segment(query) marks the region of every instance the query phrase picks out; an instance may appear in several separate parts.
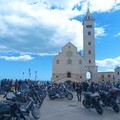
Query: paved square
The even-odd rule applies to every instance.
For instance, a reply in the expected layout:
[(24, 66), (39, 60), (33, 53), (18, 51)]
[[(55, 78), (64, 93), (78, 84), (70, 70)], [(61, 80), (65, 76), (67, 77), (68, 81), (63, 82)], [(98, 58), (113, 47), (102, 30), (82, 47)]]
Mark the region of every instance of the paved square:
[[(78, 102), (76, 96), (76, 94), (74, 94), (74, 96), (73, 100), (67, 100), (67, 98), (61, 99), (50, 100), (48, 97), (48, 95), (45, 99), (41, 107), (41, 116), (39, 120), (120, 120), (120, 113), (115, 113), (111, 108), (107, 108), (102, 115), (100, 115), (94, 110), (96, 109), (93, 109), (89, 110), (85, 108), (82, 104), (82, 102)], [(2, 95), (0, 98), (1, 99), (2, 99)], [(34, 120), (33, 117), (32, 120)], [(119, 106), (120, 108), (120, 105)]]
[[(113, 108), (107, 108), (102, 115), (100, 115), (94, 110), (96, 109), (93, 109), (89, 110), (84, 107), (81, 102), (78, 102), (76, 97), (74, 93), (74, 99), (72, 100), (62, 99), (50, 100), (47, 96), (45, 99), (43, 104), (41, 108), (41, 116), (40, 120), (120, 120), (120, 113), (116, 113), (111, 109)], [(120, 105), (119, 106), (120, 108)]]

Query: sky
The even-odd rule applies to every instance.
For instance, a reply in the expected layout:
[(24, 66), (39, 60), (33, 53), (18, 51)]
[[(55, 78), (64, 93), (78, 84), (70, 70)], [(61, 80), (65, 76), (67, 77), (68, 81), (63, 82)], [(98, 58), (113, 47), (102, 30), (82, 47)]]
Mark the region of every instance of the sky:
[(57, 54), (61, 51), (61, 48), (69, 42), (70, 42), (76, 46), (78, 51), (83, 50), (83, 31), (82, 22), (85, 16), (88, 9), (88, 7), (92, 15), (95, 19), (95, 42), (96, 64), (100, 72), (109, 71), (114, 71), (114, 67), (120, 66), (120, 5), (120, 0), (0, 0), (0, 79), (6, 78), (9, 79), (28, 79), (45, 81), (47, 80), (51, 80), (52, 72), (52, 61)]

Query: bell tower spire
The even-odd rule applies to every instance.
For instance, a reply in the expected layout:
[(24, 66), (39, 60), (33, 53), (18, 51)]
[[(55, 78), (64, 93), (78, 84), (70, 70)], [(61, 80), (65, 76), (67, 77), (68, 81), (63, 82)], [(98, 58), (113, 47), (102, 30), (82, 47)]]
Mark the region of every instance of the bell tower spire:
[[(97, 76), (97, 67), (95, 63), (95, 37), (94, 33), (95, 35), (94, 28), (94, 24), (95, 20), (91, 14), (89, 10), (90, 9), (88, 9), (85, 17), (83, 21), (83, 40), (84, 46), (83, 44), (84, 48), (83, 46), (84, 50), (83, 55), (86, 62), (86, 71), (88, 71), (92, 74), (96, 73)], [(92, 77), (94, 76), (92, 75), (91, 75)]]
[(83, 41), (84, 45), (84, 59), (85, 59), (88, 66), (92, 66), (90, 65), (94, 66), (95, 64), (95, 44), (94, 29), (94, 24), (95, 20), (92, 16), (89, 10), (90, 9), (88, 9), (85, 17), (83, 21), (83, 39), (84, 43)]

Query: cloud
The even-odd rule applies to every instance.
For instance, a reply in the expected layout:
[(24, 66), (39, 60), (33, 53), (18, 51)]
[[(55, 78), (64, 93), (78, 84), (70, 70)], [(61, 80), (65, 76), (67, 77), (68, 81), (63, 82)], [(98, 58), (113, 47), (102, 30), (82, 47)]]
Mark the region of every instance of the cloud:
[[(120, 1), (108, 0), (104, 0), (100, 1), (96, 0), (46, 0), (11, 0), (9, 3), (9, 0), (0, 0), (0, 43), (1, 43), (0, 47), (0, 51), (7, 52), (15, 52), (22, 53), (20, 52), (32, 53), (45, 54), (43, 53), (50, 54), (54, 54), (60, 50), (66, 43), (71, 42), (77, 47), (78, 47), (78, 50), (83, 49), (83, 40), (82, 25), (82, 21), (79, 21), (74, 18), (77, 16), (84, 16), (88, 7), (88, 4), (90, 4), (90, 8), (91, 12), (107, 12), (113, 10), (118, 10)], [(96, 37), (105, 35), (105, 28), (103, 27), (96, 27)], [(103, 4), (107, 5), (105, 6), (107, 7), (103, 7)]]
[(20, 56), (0, 56), (0, 59), (2, 59), (10, 61), (26, 61), (34, 59), (34, 58), (29, 55), (22, 55)]
[(104, 71), (113, 70), (115, 70), (113, 69), (117, 66), (120, 66), (120, 55), (119, 57), (106, 59), (102, 60), (96, 60), (97, 67), (98, 66), (99, 66), (101, 70), (99, 71), (103, 71), (103, 67), (104, 69)]
[(120, 33), (116, 33), (118, 34), (114, 35), (115, 37), (120, 36)]
[(105, 28), (103, 27), (96, 27), (95, 30), (95, 35), (96, 37), (105, 36), (106, 35), (105, 30)]
[[(118, 10), (120, 9), (120, 0), (90, 0), (90, 5), (91, 11), (104, 12), (108, 12)], [(105, 6), (105, 7), (104, 8), (104, 6)]]

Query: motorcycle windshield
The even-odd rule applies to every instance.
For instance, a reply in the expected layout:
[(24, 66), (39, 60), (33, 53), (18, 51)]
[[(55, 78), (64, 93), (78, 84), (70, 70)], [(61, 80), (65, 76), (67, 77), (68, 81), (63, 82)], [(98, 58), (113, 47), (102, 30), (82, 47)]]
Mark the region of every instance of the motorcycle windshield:
[(29, 88), (28, 84), (26, 83), (22, 83), (20, 86), (20, 92), (24, 93), (27, 92), (28, 92)]
[(9, 100), (13, 100), (17, 97), (16, 96), (13, 92), (8, 92), (6, 96), (6, 99)]

